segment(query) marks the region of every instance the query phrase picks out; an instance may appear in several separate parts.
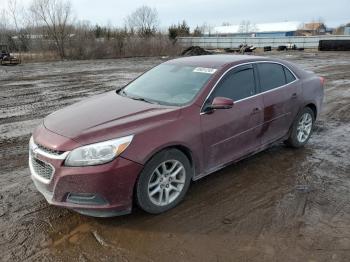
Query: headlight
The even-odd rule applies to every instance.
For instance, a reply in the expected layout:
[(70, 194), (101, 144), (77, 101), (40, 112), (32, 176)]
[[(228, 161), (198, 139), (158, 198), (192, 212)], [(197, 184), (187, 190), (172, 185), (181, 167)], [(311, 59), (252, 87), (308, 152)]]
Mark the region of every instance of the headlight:
[(33, 146), (34, 144), (34, 140), (32, 135), (29, 141), (29, 149), (30, 151)]
[(131, 142), (133, 138), (133, 135), (129, 136), (116, 139), (98, 143), (85, 146), (77, 148), (70, 152), (65, 162), (65, 166), (87, 166), (104, 164), (113, 160), (125, 150)]

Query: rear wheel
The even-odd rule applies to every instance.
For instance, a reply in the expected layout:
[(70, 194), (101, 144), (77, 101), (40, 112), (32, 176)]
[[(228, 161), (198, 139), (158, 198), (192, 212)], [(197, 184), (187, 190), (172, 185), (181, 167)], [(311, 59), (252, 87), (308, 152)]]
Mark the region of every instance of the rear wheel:
[(298, 148), (303, 146), (307, 143), (311, 136), (314, 123), (315, 119), (314, 112), (308, 107), (306, 107), (300, 112), (294, 121), (290, 134), (289, 138), (285, 141), (286, 144), (292, 147)]
[(146, 212), (155, 214), (164, 212), (176, 206), (184, 197), (189, 187), (192, 175), (193, 172), (188, 158), (180, 151), (176, 149), (168, 149), (157, 154), (145, 165), (144, 169), (141, 173), (136, 185), (136, 199), (138, 206)]

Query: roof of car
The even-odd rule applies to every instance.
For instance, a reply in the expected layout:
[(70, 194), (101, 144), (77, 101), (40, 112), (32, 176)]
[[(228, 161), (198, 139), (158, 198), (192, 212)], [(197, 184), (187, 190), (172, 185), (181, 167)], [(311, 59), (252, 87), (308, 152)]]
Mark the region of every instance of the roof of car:
[(222, 55), (218, 54), (220, 55), (208, 55), (196, 56), (184, 57), (171, 60), (170, 60), (165, 63), (171, 64), (175, 64), (192, 66), (205, 67), (215, 68), (217, 69), (229, 64), (236, 63), (240, 63), (256, 61), (263, 60), (273, 61), (275, 60), (271, 59), (265, 57), (248, 55)]

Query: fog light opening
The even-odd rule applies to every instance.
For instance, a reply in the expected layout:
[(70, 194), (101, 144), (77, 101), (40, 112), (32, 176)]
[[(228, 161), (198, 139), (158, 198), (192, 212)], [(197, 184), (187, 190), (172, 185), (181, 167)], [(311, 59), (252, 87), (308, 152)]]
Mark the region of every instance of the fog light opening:
[(109, 203), (102, 197), (97, 194), (89, 193), (70, 193), (67, 195), (66, 202), (74, 204), (83, 205), (105, 205)]

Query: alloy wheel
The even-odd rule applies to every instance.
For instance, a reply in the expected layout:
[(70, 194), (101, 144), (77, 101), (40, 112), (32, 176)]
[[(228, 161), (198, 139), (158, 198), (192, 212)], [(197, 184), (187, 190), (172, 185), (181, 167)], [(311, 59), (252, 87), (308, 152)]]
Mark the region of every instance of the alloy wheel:
[(301, 117), (298, 124), (297, 129), (297, 138), (300, 143), (304, 143), (309, 137), (311, 133), (313, 121), (311, 114), (307, 112), (305, 112)]
[(186, 171), (182, 163), (176, 160), (166, 160), (159, 165), (153, 172), (148, 183), (148, 195), (152, 203), (158, 206), (165, 206), (171, 203), (176, 200), (181, 193), (184, 187), (186, 179)]

